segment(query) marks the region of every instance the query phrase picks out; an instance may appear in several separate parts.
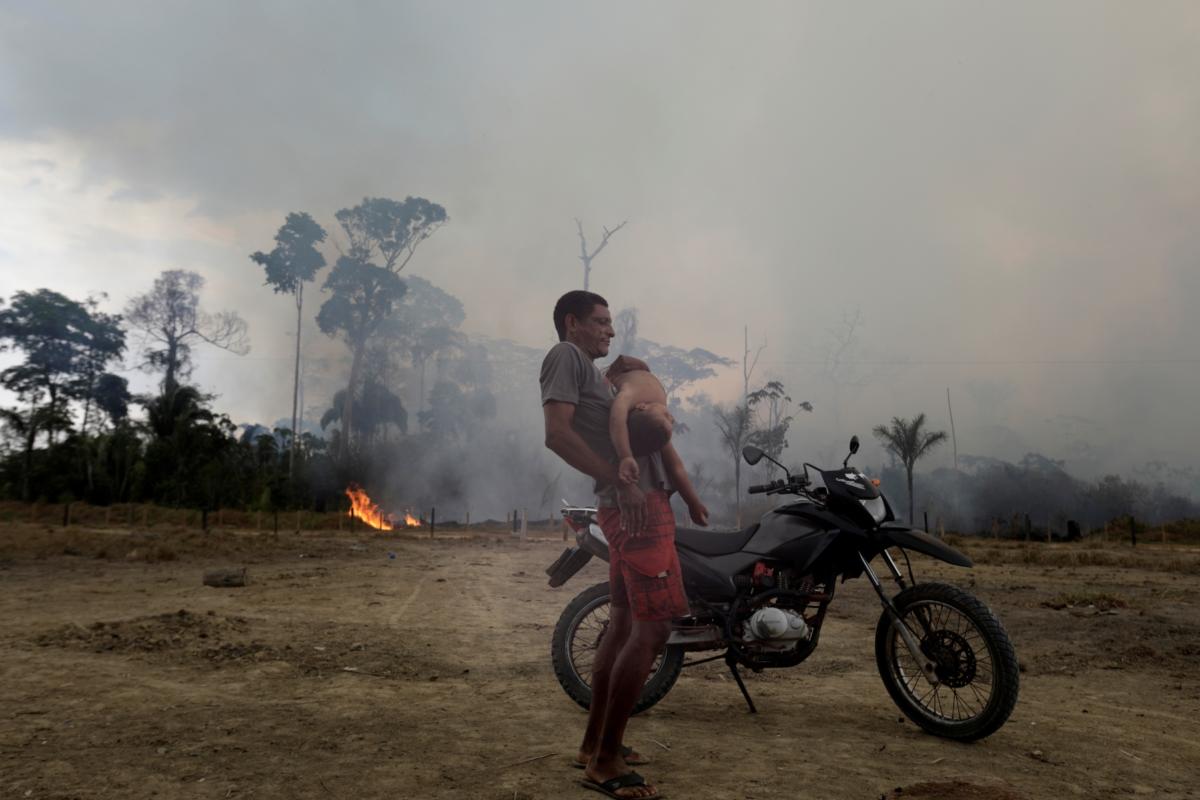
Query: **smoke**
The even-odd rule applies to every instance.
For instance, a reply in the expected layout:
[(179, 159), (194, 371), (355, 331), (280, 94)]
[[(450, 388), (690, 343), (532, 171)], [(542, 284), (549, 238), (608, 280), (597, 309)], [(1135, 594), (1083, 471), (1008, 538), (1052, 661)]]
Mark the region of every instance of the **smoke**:
[[(208, 279), (207, 305), (241, 311), (251, 325), (252, 355), (197, 354), (196, 380), (241, 422), (277, 420), (290, 408), (291, 304), (266, 290), (247, 254), (267, 247), (287, 211), (308, 211), (330, 231), (334, 212), (367, 196), (422, 195), (446, 206), (452, 220), (421, 250), (412, 268), (463, 302), (466, 334), (544, 351), (554, 342), (548, 311), (559, 294), (582, 283), (574, 217), (591, 230), (629, 220), (593, 265), (592, 285), (618, 308), (640, 308), (639, 337), (738, 359), (743, 325), (767, 342), (756, 383), (776, 378), (815, 408), (795, 421), (787, 454), (796, 460), (838, 460), (852, 432), (863, 438), (862, 464), (887, 462), (868, 432), (875, 424), (925, 411), (933, 428), (949, 429), (944, 393), (951, 389), (959, 450), (1017, 462), (1030, 451), (1064, 462), (1069, 473), (1090, 480), (1159, 460), (1180, 469), (1199, 467), (1200, 431), (1190, 419), (1200, 380), (1189, 344), (1200, 290), (1200, 149), (1200, 45), (1200, 17), (1190, 5), (1071, 2), (990, 7), (663, 3), (358, 4), (351, 8), (278, 2), (233, 7), (131, 2), (9, 6), (0, 12), (0, 180), (0, 296), (45, 285), (76, 297), (104, 288), (115, 311), (166, 268), (196, 269)], [(543, 452), (536, 389), (519, 367), (497, 363), (495, 429), (518, 437), (529, 496), (560, 467)], [(316, 332), (310, 318), (305, 336), (305, 414), (312, 423), (345, 381), (344, 348)], [(732, 473), (699, 409), (679, 445), (716, 482)], [(456, 451), (465, 497), (485, 495), (494, 459)], [(857, 346), (830, 372), (831, 333), (858, 312)], [(694, 386), (722, 403), (741, 395), (735, 367)], [(437, 493), (395, 464), (407, 494)], [(949, 447), (920, 464), (923, 471), (953, 466)], [(515, 489), (497, 489), (488, 504), (506, 508)]]

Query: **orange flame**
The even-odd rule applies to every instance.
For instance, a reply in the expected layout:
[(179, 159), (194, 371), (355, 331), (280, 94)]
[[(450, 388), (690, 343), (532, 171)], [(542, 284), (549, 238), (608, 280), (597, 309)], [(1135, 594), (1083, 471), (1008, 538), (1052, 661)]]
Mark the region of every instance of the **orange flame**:
[(409, 511), (405, 511), (405, 525), (408, 527), (421, 527), (421, 522), (417, 518), (413, 517)]
[(351, 508), (348, 515), (357, 518), (375, 529), (387, 531), (392, 530), (393, 526), (390, 515), (384, 514), (362, 489), (355, 484), (351, 484), (346, 488), (345, 492), (351, 503)]

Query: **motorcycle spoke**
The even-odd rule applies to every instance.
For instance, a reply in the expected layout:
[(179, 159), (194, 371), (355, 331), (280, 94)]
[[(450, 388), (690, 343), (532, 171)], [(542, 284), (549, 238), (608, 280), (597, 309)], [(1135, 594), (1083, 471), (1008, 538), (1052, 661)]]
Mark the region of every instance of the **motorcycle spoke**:
[[(992, 659), (982, 632), (959, 609), (940, 603), (924, 603), (911, 607), (904, 616), (920, 623), (916, 630), (902, 618), (901, 623), (920, 639), (927, 657), (941, 663), (936, 667), (942, 679), (930, 681), (918, 662), (914, 661), (898, 631), (894, 631), (892, 640), (893, 668), (902, 688), (925, 713), (944, 720), (959, 722), (971, 719), (984, 711), (990, 702), (994, 678)], [(954, 680), (955, 671), (965, 681), (960, 685), (949, 685), (945, 680)], [(927, 688), (921, 686), (922, 678), (927, 682)], [(962, 673), (961, 669), (969, 669), (970, 673)]]

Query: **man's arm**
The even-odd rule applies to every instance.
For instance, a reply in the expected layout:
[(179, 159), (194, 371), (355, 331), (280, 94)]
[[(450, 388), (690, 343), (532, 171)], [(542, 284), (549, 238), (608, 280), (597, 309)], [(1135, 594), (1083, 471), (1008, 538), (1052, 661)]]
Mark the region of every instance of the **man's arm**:
[(568, 464), (603, 484), (610, 484), (618, 487), (618, 500), (624, 524), (632, 534), (640, 533), (645, 513), (645, 496), (637, 485), (622, 485), (619, 480), (617, 468), (593, 451), (571, 425), (575, 411), (575, 404), (559, 401), (548, 401), (543, 405), (545, 424), (545, 445)]
[(697, 524), (706, 526), (708, 522), (708, 511), (699, 498), (691, 482), (681, 458), (671, 443), (667, 443), (660, 452), (663, 465), (671, 484), (676, 488), (688, 507), (691, 518)]

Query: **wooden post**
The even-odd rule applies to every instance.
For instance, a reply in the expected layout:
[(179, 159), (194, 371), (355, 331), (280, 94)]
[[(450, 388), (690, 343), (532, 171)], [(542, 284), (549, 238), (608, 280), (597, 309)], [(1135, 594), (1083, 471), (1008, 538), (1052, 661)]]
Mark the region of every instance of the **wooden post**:
[(429, 530), (430, 532), (430, 539), (434, 538), (436, 523), (436, 507), (431, 507), (430, 522)]
[(470, 524), (470, 514), (469, 509), (465, 511), (465, 521), (464, 526), (469, 528)]
[(520, 528), (520, 541), (525, 542), (527, 538), (527, 530), (528, 524), (527, 511), (526, 507), (521, 509)]
[(929, 530), (928, 512), (926, 509), (923, 513), (924, 525), (924, 530), (927, 534)]

